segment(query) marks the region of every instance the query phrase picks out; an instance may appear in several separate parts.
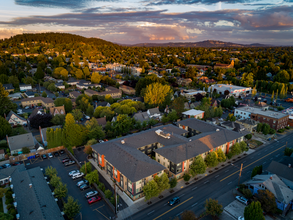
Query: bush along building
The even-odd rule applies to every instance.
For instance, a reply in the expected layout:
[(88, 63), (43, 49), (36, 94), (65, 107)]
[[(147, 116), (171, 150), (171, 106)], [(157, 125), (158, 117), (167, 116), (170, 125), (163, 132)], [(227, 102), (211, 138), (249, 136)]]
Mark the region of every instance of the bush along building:
[(95, 162), (111, 176), (112, 180), (115, 180), (120, 188), (134, 200), (144, 197), (142, 189), (145, 184), (153, 179), (157, 175), (161, 176), (165, 172), (171, 177), (181, 178), (186, 173), (188, 173), (190, 165), (196, 156), (201, 155), (204, 159), (208, 153), (220, 149), (227, 154), (232, 145), (243, 140), (243, 135), (239, 133), (214, 125), (209, 124), (203, 121), (191, 118), (178, 122), (178, 126), (172, 125), (162, 126), (138, 133), (106, 142), (93, 145), (93, 157)]

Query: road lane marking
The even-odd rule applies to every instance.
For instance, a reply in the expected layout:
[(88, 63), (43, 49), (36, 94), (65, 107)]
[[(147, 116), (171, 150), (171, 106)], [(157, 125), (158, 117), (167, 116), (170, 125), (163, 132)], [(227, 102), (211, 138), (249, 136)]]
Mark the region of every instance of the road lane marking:
[(196, 187), (192, 189), (192, 191), (198, 188)]
[(180, 212), (180, 213), (175, 216), (177, 216), (181, 215), (183, 212), (184, 211)]
[(228, 170), (224, 171), (226, 172), (230, 171)]
[(216, 178), (220, 176), (218, 175), (216, 176), (214, 177)]
[[(244, 167), (242, 168), (244, 169), (248, 167), (262, 159), (281, 149), (285, 147), (287, 145), (283, 145), (283, 146), (273, 151), (258, 159)], [(240, 171), (237, 171), (224, 178), (219, 181), (221, 182), (234, 175)]]
[(104, 215), (104, 214), (99, 211), (100, 210), (95, 209), (95, 211), (99, 212), (100, 214), (108, 220), (111, 220), (109, 218)]
[(209, 182), (210, 181), (206, 181), (206, 182), (203, 183), (205, 184)]
[(228, 185), (232, 183), (232, 181), (228, 183)]
[(183, 194), (179, 196), (177, 197), (181, 197), (185, 195), (186, 194)]
[(190, 197), (190, 198), (179, 204), (171, 209), (160, 215), (153, 219), (154, 220), (155, 220), (163, 216), (171, 211), (185, 203), (193, 198), (194, 197)]
[(196, 203), (192, 205), (192, 207), (196, 206), (198, 203)]
[(149, 215), (153, 213), (154, 212), (156, 211), (154, 210), (150, 212), (146, 215)]
[(265, 164), (266, 164), (266, 162), (262, 163)]

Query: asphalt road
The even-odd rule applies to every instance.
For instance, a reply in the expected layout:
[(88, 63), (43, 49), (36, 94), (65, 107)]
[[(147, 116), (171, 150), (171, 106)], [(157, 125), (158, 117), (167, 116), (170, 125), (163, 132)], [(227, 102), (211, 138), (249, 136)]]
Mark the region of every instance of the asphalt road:
[[(204, 211), (205, 200), (209, 198), (217, 199), (224, 194), (238, 185), (239, 169), (243, 162), (243, 169), (240, 183), (250, 179), (252, 169), (256, 166), (263, 165), (264, 170), (267, 168), (272, 160), (278, 161), (283, 157), (283, 153), (287, 141), (288, 143), (288, 147), (293, 147), (293, 141), (292, 143), (293, 134), (286, 136), (278, 141), (275, 141), (268, 145), (259, 148), (253, 153), (245, 157), (234, 163), (234, 165), (228, 165), (224, 168), (206, 177), (191, 185), (186, 186), (181, 190), (163, 199), (159, 202), (141, 211), (126, 219), (143, 219), (162, 220), (173, 219), (181, 214), (185, 210), (192, 210), (198, 215)], [(180, 203), (171, 208), (168, 204), (168, 201), (175, 196), (180, 196)], [(223, 204), (224, 206), (233, 201), (226, 201), (227, 204)]]

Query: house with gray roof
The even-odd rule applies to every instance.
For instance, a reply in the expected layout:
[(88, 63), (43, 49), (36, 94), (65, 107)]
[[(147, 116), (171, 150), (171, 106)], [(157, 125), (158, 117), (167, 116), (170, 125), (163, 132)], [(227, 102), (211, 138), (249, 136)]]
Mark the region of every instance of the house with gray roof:
[(274, 174), (265, 175), (261, 174), (263, 175), (257, 175), (252, 178), (252, 180), (249, 180), (246, 184), (253, 194), (258, 194), (259, 189), (260, 190), (268, 190), (275, 196), (277, 205), (277, 208), (281, 210), (285, 210), (288, 205), (293, 203), (293, 190), (289, 188), (288, 187), (278, 176)]
[(21, 165), (8, 168), (0, 170), (0, 182), (2, 179), (6, 183), (11, 181), (11, 187), (13, 192), (15, 196), (14, 200), (20, 220), (45, 219), (64, 220), (63, 216), (56, 202), (51, 190), (48, 185), (45, 179), (40, 167), (36, 167), (28, 170), (27, 171), (22, 163)]
[(8, 115), (7, 114), (6, 119), (10, 125), (14, 126), (21, 125), (25, 125), (27, 124), (27, 120), (24, 118), (16, 114), (15, 112), (11, 111), (10, 111)]
[(169, 176), (177, 178), (181, 177), (188, 171), (191, 164), (195, 157), (200, 156), (205, 158), (208, 153), (220, 149), (225, 152), (229, 152), (229, 147), (235, 143), (243, 140), (243, 135), (227, 129), (209, 124), (200, 120), (192, 118), (178, 122), (178, 126), (171, 124), (152, 128), (148, 130), (115, 139), (102, 143), (92, 145), (94, 161), (103, 169), (105, 169), (107, 173), (111, 178), (115, 179), (120, 188), (134, 200), (143, 197), (142, 189), (145, 184), (153, 179), (157, 175), (162, 175), (163, 172), (167, 172)]
[(137, 112), (139, 113), (135, 113), (133, 116), (133, 118), (137, 120), (138, 121), (143, 122), (144, 121), (148, 121), (150, 118), (147, 112)]
[(161, 119), (163, 115), (159, 110), (159, 108), (151, 108), (153, 109), (149, 109), (147, 110), (147, 114), (148, 114), (150, 118), (155, 119), (161, 120), (159, 119)]
[(11, 155), (16, 154), (20, 152), (21, 152), (23, 147), (27, 147), (30, 149), (34, 149), (35, 145), (34, 139), (32, 133), (26, 133), (28, 134), (23, 134), (15, 136), (10, 137), (6, 136), (7, 141), (9, 148), (11, 152)]

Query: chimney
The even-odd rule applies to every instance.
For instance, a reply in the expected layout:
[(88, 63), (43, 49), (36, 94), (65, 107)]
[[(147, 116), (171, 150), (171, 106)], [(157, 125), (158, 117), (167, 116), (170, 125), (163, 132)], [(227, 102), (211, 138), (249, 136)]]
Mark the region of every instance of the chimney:
[(121, 144), (125, 144), (125, 141), (123, 140), (121, 140)]
[(32, 188), (32, 184), (29, 184), (29, 187)]
[(288, 167), (291, 168), (291, 164), (288, 164)]
[(273, 178), (271, 175), (270, 177), (271, 181)]

